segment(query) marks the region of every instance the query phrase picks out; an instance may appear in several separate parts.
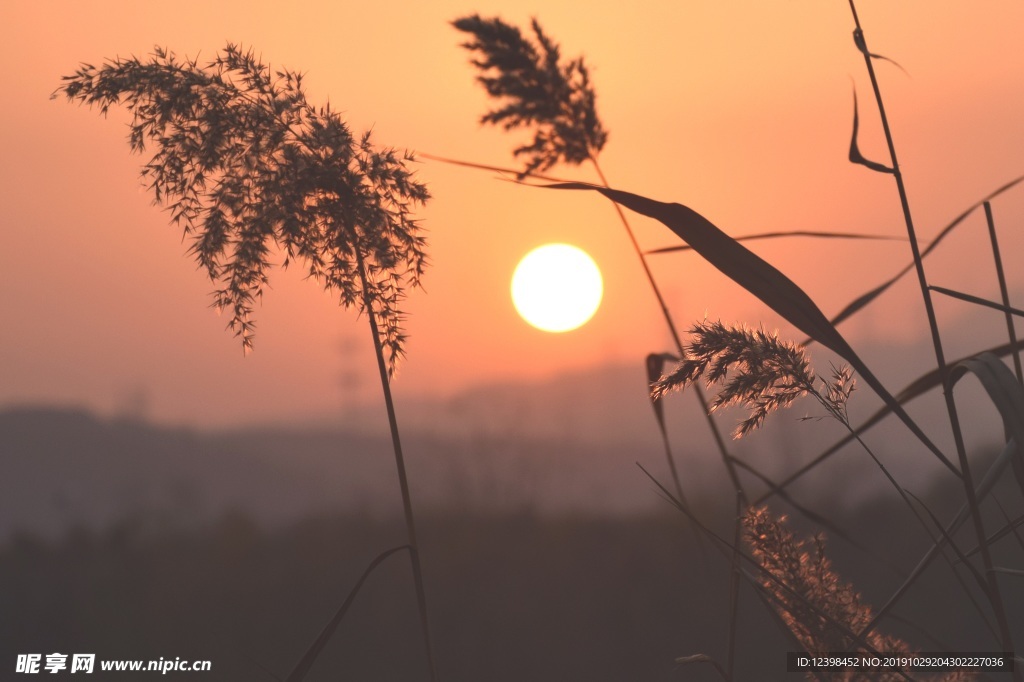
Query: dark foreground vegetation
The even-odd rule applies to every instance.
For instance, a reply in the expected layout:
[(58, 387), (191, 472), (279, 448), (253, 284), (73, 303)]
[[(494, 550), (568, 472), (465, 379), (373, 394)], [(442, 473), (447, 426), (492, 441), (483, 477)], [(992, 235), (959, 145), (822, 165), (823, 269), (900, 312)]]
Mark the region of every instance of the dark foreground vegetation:
[[(98, 658), (190, 658), (213, 660), (213, 674), (181, 673), (178, 678), (232, 680), (283, 679), (380, 549), (404, 544), (402, 521), (352, 515), (307, 519), (284, 528), (265, 530), (244, 516), (228, 514), (213, 526), (187, 531), (169, 529), (143, 515), (101, 531), (72, 531), (56, 542), (16, 534), (0, 552), (0, 643), (5, 666), (18, 653), (96, 653)], [(724, 656), (728, 591), (722, 559), (706, 541), (698, 544), (684, 517), (666, 507), (665, 513), (613, 518), (464, 513), (424, 516), (422, 531), (440, 671), (449, 681), (640, 680), (715, 680), (711, 668), (676, 666), (675, 658), (694, 653)], [(422, 680), (422, 656), (407, 558), (398, 553), (372, 575), (308, 680)], [(869, 545), (873, 559), (839, 539), (828, 538), (837, 573), (853, 579), (867, 602), (882, 602), (929, 546), (902, 508), (883, 504), (866, 504), (861, 511), (832, 516), (843, 528)], [(985, 650), (992, 643), (941, 560), (926, 575), (897, 611), (941, 640)], [(787, 641), (755, 598), (748, 596), (742, 602), (739, 671), (742, 679), (793, 679), (784, 672)], [(889, 620), (885, 628), (923, 650), (936, 650), (944, 643), (923, 639), (911, 624)], [(1007, 603), (1024, 604), (1024, 583), (1008, 583)], [(933, 490), (928, 497), (938, 508), (951, 491)], [(733, 520), (718, 515), (719, 529), (728, 533)], [(811, 529), (793, 520), (799, 534)]]

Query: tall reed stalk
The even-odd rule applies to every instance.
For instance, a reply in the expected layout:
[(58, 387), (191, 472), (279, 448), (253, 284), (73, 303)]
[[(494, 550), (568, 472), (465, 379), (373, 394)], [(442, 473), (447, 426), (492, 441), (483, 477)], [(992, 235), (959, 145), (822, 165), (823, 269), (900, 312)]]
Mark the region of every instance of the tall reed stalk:
[[(436, 663), (432, 643), (427, 604), (413, 509), (396, 413), (390, 385), (390, 378), (379, 331), (372, 307), (367, 305), (366, 309), (373, 340), (383, 394), (387, 412), (391, 437), (399, 481), (410, 556), (421, 626), (426, 652), (431, 680), (435, 682), (439, 679), (436, 669)], [(357, 247), (356, 254), (360, 274), (364, 287), (368, 287), (368, 280), (363, 256)]]
[[(854, 35), (855, 44), (862, 53), (872, 87), (888, 149), (891, 165), (889, 169), (895, 180), (926, 313), (937, 365), (942, 378), (943, 395), (957, 453), (963, 488), (970, 511), (974, 530), (978, 540), (985, 573), (986, 593), (997, 621), (1004, 651), (1013, 651), (1013, 641), (990, 551), (986, 541), (986, 532), (976, 496), (973, 478), (968, 460), (959, 418), (931, 295), (901, 169), (899, 165), (894, 141), (873, 63), (873, 57), (867, 44), (854, 1), (848, 0), (855, 26)], [(1014, 671), (1014, 679), (1018, 682), (1023, 679), (1020, 671)]]
[[(155, 196), (192, 240), (191, 252), (219, 288), (214, 295), (214, 306), (231, 310), (230, 327), (248, 352), (254, 334), (253, 307), (267, 281), (272, 246), (285, 252), (285, 266), (295, 259), (346, 307), (365, 312), (370, 325), (396, 462), (422, 634), (431, 681), (438, 681), (413, 509), (390, 382), (404, 348), (401, 304), (407, 288), (417, 286), (426, 264), (425, 239), (411, 210), (426, 203), (430, 194), (407, 166), (413, 156), (374, 146), (368, 132), (356, 139), (340, 116), (328, 107), (315, 108), (307, 102), (300, 73), (284, 70), (273, 72), (255, 58), (254, 53), (231, 44), (205, 67), (158, 48), (150, 61), (116, 59), (99, 68), (84, 63), (54, 94), (107, 111), (113, 105), (124, 105), (132, 115), (130, 145), (139, 154), (150, 144), (157, 148), (142, 172)], [(301, 681), (355, 594), (290, 675), (289, 682)], [(371, 564), (371, 571), (391, 550)]]

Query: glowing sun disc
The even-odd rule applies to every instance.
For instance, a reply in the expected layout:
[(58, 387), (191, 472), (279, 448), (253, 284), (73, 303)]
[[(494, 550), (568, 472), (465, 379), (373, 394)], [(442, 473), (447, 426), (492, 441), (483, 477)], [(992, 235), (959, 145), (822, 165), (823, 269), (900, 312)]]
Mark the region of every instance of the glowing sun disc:
[(565, 332), (578, 328), (590, 320), (599, 307), (603, 292), (602, 277), (596, 264), (586, 252), (572, 245), (554, 243), (540, 246), (524, 256), (514, 271), (511, 286), (512, 299), (516, 310), (525, 321), (536, 328), (550, 332)]

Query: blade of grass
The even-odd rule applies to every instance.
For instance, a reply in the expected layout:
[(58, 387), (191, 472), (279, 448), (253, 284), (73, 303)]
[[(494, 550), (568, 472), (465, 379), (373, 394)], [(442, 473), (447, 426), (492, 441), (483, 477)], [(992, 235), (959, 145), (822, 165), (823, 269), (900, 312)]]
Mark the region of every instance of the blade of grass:
[(884, 400), (923, 444), (956, 475), (960, 475), (956, 468), (923, 432), (861, 359), (805, 292), (781, 272), (729, 236), (699, 213), (681, 204), (669, 204), (631, 193), (583, 183), (561, 183), (544, 186), (552, 189), (597, 191), (616, 203), (661, 222), (694, 248), (702, 257), (801, 331), (847, 360), (868, 385)]
[(1013, 315), (1024, 316), (1024, 311), (1012, 307), (975, 296), (935, 285), (929, 285), (930, 290), (947, 296), (1004, 312), (1008, 315)]
[(985, 579), (977, 569), (968, 561), (966, 557), (953, 540), (951, 534), (952, 530), (946, 530), (931, 509), (918, 497), (908, 490), (905, 490), (906, 494), (913, 498), (925, 511), (936, 527), (940, 531), (944, 545), (950, 547), (956, 555), (959, 564), (965, 565), (977, 582), (979, 587), (984, 591), (986, 587), (986, 583)]
[[(868, 626), (868, 630), (873, 629), (881, 619), (887, 615), (891, 610), (902, 598), (936, 557), (941, 555), (951, 528), (947, 527), (944, 536), (934, 543), (900, 586), (883, 606), (878, 610), (873, 621)], [(981, 616), (994, 636), (998, 637), (999, 635), (995, 627), (990, 624), (982, 611)], [(970, 599), (969, 592), (965, 592)]]
[[(992, 210), (991, 202), (985, 200), (984, 208), (988, 230), (993, 252), (993, 257), (1003, 305), (1009, 308), (1010, 306), (1008, 289), (1004, 272)], [(1024, 386), (1024, 372), (1019, 351), (1013, 355), (1015, 371), (1019, 382)], [(1006, 313), (1007, 332), (1011, 343), (1016, 343), (1015, 324), (1010, 314)]]
[[(892, 236), (855, 233), (842, 233), (797, 230), (793, 231), (762, 233), (732, 237), (738, 242), (768, 239), (796, 237), (854, 240), (906, 241), (899, 237)], [(648, 255), (692, 250), (691, 246), (685, 244), (646, 251)]]
[(901, 70), (905, 74), (909, 76), (909, 74), (899, 63), (888, 57), (878, 54), (870, 52), (867, 47), (862, 34), (855, 34), (855, 43), (858, 49), (867, 57), (886, 61), (892, 64)]
[[(627, 234), (634, 251), (639, 259), (649, 285), (654, 295), (680, 357), (686, 356), (682, 341), (664, 298), (626, 216), (618, 202), (613, 201), (613, 205)], [(696, 394), (705, 414), (706, 420), (726, 469), (734, 489), (739, 491), (746, 503), (747, 499), (740, 479), (730, 461), (728, 449), (717, 425), (712, 417), (708, 402), (703, 392), (697, 387)], [(603, 185), (605, 191), (611, 192), (606, 177), (596, 159), (590, 159)], [(596, 186), (583, 183), (585, 187), (600, 189)]]
[[(439, 162), (463, 167), (496, 172), (505, 175), (510, 175), (514, 178), (519, 176), (523, 171), (519, 170), (447, 158), (422, 152), (417, 152), (417, 157)], [(556, 182), (572, 182), (569, 180), (561, 179), (532, 171), (525, 174), (526, 177), (547, 181)]]
[[(894, 487), (901, 498), (910, 509), (927, 534), (934, 546), (939, 546), (943, 540), (933, 534), (930, 527), (911, 500), (916, 500), (920, 506), (924, 506), (919, 499), (915, 497), (904, 488), (898, 485), (895, 479), (861, 437), (853, 432), (848, 423), (847, 427), (882, 472), (886, 478)], [(987, 620), (985, 614), (965, 584), (957, 571), (956, 566), (944, 552), (940, 552), (950, 569), (951, 573), (983, 620)], [(950, 525), (950, 529), (944, 533), (943, 537), (948, 539), (953, 531), (967, 518), (969, 506), (965, 504), (957, 518)], [(1005, 467), (1005, 461), (1001, 465), (998, 459), (989, 473), (992, 480), (996, 479), (1001, 471), (1000, 466)], [(986, 488), (987, 476), (977, 496), (979, 500), (984, 498), (992, 487), (990, 482)], [(1009, 447), (1009, 451), (1014, 452), (1015, 448)], [(933, 523), (938, 524), (933, 515)], [(960, 552), (954, 547), (955, 552)], [(926, 511), (931, 512), (925, 507)]]
[(727, 632), (727, 672), (730, 679), (734, 677), (738, 632), (740, 595), (739, 590), (741, 577), (740, 560), (740, 546), (742, 538), (742, 525), (741, 520), (746, 500), (743, 491), (737, 490), (736, 497), (733, 542), (733, 549), (730, 558), (729, 609), (729, 624)]
[(660, 399), (652, 394), (650, 388), (661, 376), (665, 360), (676, 360), (677, 358), (669, 354), (663, 354), (651, 353), (646, 357), (645, 364), (648, 382), (648, 396), (655, 414), (664, 449), (678, 498), (684, 505), (688, 506), (676, 465), (671, 450), (664, 413), (664, 406)]
[(950, 378), (951, 387), (969, 371), (979, 379), (992, 402), (1000, 413), (1007, 438), (1007, 447), (1015, 441), (1017, 447), (1012, 448), (1014, 455), (1011, 460), (1012, 468), (1021, 491), (1024, 493), (1024, 457), (1019, 450), (1024, 441), (1024, 389), (1003, 362), (993, 355), (983, 353), (960, 363), (953, 368)]
[[(1024, 181), (1024, 175), (1021, 175), (1003, 185), (969, 207), (941, 230), (938, 234), (921, 252), (922, 259), (927, 256), (959, 225), (976, 209)], [(914, 269), (915, 263), (911, 262), (891, 278), (880, 285), (862, 295), (850, 303), (831, 319), (832, 324), (837, 325), (862, 309), (891, 287), (905, 275)]]
[(373, 559), (349, 593), (344, 602), (288, 676), (284, 682), (302, 682), (307, 674), (350, 608), (362, 586), (374, 570), (385, 560), (392, 555), (402, 550), (412, 550), (411, 545), (402, 545), (385, 551)]
[(858, 144), (859, 116), (858, 111), (856, 89), (854, 89), (853, 94), (854, 113), (850, 148), (849, 153), (849, 161), (855, 164), (862, 165), (872, 170), (882, 173), (895, 173), (893, 168), (880, 163), (869, 160), (863, 156), (859, 150)]

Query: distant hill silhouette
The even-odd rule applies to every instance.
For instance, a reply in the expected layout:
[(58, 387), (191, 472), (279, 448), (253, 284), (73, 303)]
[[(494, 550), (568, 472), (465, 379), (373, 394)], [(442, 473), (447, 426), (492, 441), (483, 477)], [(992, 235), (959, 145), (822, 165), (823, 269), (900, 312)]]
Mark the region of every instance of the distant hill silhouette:
[[(73, 527), (104, 528), (127, 516), (148, 518), (154, 524), (186, 528), (208, 524), (236, 511), (269, 528), (315, 514), (354, 511), (387, 516), (401, 510), (382, 406), (373, 403), (344, 419), (321, 417), (304, 424), (206, 430), (161, 426), (125, 418), (102, 418), (83, 410), (23, 406), (0, 412), (0, 543), (17, 530), (51, 537)], [(645, 386), (643, 366), (617, 365), (572, 372), (539, 382), (481, 386), (447, 399), (403, 397), (399, 404), (415, 504), (445, 510), (629, 512), (666, 504), (634, 463), (638, 462), (667, 483), (668, 471)], [(770, 417), (765, 428), (741, 441), (729, 441), (730, 451), (772, 477), (784, 476), (844, 435), (841, 426), (830, 420), (799, 421), (822, 412), (811, 400)], [(691, 498), (731, 498), (716, 448), (692, 394), (671, 395), (665, 402), (671, 440), (686, 491)], [(802, 501), (855, 504), (889, 488), (875, 465), (855, 446), (849, 446), (792, 490)], [(898, 423), (873, 428), (867, 438), (898, 479), (921, 490), (943, 472)], [(957, 388), (972, 453), (991, 449), (1002, 432), (996, 413), (976, 387)], [(928, 362), (918, 347), (892, 346), (864, 350), (896, 392)], [(909, 406), (941, 446), (948, 438), (941, 399), (932, 395)], [(853, 423), (876, 410), (879, 401), (865, 388), (852, 396)], [(737, 415), (726, 412), (716, 420), (727, 439)], [(819, 371), (828, 372), (827, 357), (814, 353)]]

